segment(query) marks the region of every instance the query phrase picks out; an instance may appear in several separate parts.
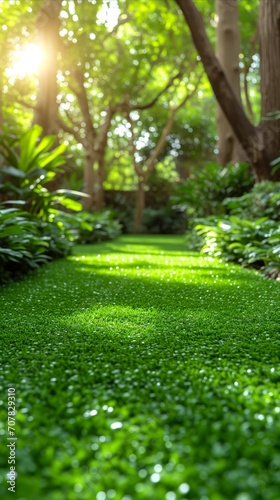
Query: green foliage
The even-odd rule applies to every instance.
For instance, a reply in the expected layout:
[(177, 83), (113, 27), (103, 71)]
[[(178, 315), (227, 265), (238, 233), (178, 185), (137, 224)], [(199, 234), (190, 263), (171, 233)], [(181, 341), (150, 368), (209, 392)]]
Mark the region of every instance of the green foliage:
[(38, 225), (27, 212), (24, 212), (14, 208), (6, 209), (0, 209), (0, 282), (6, 282), (12, 275), (17, 276), (22, 269), (28, 270), (36, 268), (41, 264), (46, 263), (49, 259), (47, 255), (48, 244), (39, 232)]
[(203, 217), (214, 214), (217, 215), (225, 213), (225, 207), (223, 204), (224, 199), (228, 197), (239, 196), (250, 189), (254, 183), (252, 174), (249, 172), (247, 164), (228, 165), (225, 169), (216, 163), (211, 163), (202, 168), (197, 167), (193, 168), (190, 176), (185, 183), (179, 186), (173, 197), (173, 204), (179, 206), (187, 212), (189, 219), (194, 219), (198, 217)]
[(1, 279), (5, 281), (22, 273), (35, 268), (51, 259), (67, 255), (70, 251), (71, 244), (75, 239), (75, 232), (72, 228), (74, 217), (61, 211), (56, 207), (64, 207), (70, 210), (81, 210), (81, 204), (68, 196), (76, 196), (82, 194), (64, 190), (49, 191), (44, 185), (55, 178), (59, 168), (65, 161), (62, 154), (65, 149), (63, 145), (51, 150), (55, 140), (52, 135), (39, 140), (42, 128), (36, 125), (20, 137), (5, 135), (0, 136), (0, 159), (1, 163), (0, 174), (0, 192), (3, 206), (0, 215), (0, 231), (1, 259), (0, 263)]
[(224, 200), (224, 205), (231, 215), (236, 215), (242, 217), (242, 218), (255, 219), (262, 217), (266, 217), (275, 220), (280, 220), (280, 182), (264, 181), (255, 184), (251, 190), (240, 197), (234, 198), (229, 198)]
[(251, 191), (239, 197), (225, 199), (223, 204), (230, 215), (227, 219), (220, 217), (207, 218), (200, 221), (196, 228), (198, 235), (204, 238), (204, 245), (201, 243), (202, 251), (216, 256), (220, 255), (228, 260), (235, 261), (245, 265), (253, 265), (257, 267), (262, 267), (265, 273), (275, 270), (276, 274), (280, 272), (280, 232), (279, 228), (280, 212), (280, 182), (263, 181), (254, 185)]
[[(1, 381), (3, 403), (0, 407), (0, 433), (7, 433), (7, 388), (16, 388), (17, 481), (15, 498), (54, 500), (128, 499), (143, 500), (207, 500), (279, 500), (279, 380), (279, 283), (265, 279), (254, 271), (185, 251), (181, 236), (125, 236), (114, 242), (75, 248), (73, 256), (53, 262), (25, 280), (5, 287), (0, 295), (2, 345), (1, 360), (4, 371)], [(1, 478), (7, 474), (7, 439), (0, 439)], [(6, 481), (0, 482), (0, 495), (3, 500), (10, 499)]]
[(196, 230), (199, 235), (203, 236), (205, 243), (201, 251), (215, 257), (222, 257), (229, 261), (236, 261), (245, 265), (264, 266), (264, 270), (267, 271), (275, 268), (280, 270), (280, 231), (279, 224), (275, 221), (264, 218), (254, 220), (242, 219), (236, 216), (231, 216), (227, 218), (215, 217), (205, 219), (205, 223), (196, 226)]
[(46, 263), (52, 259), (62, 257), (70, 253), (73, 241), (75, 240), (75, 231), (73, 231), (73, 222), (69, 224), (68, 216), (61, 213), (54, 215), (52, 221), (42, 221), (35, 216), (27, 212), (14, 208), (6, 208), (0, 205), (0, 282), (5, 282), (16, 278), (20, 275), (36, 268), (40, 265)]
[(65, 163), (65, 159), (62, 153), (66, 150), (63, 144), (54, 149), (49, 149), (53, 146), (56, 139), (54, 136), (47, 136), (40, 140), (40, 136), (42, 129), (39, 125), (34, 125), (31, 129), (20, 137), (14, 137), (10, 135), (4, 135), (0, 137), (0, 153), (2, 158), (1, 162), (2, 164), (0, 172), (0, 193), (2, 193), (2, 200), (13, 200), (8, 204), (21, 204), (23, 209), (37, 216), (41, 220), (47, 221), (52, 213), (52, 208), (59, 205), (69, 209), (77, 211), (81, 210), (82, 205), (75, 200), (73, 200), (68, 196), (81, 196), (81, 193), (64, 190), (49, 191), (44, 185), (53, 180), (59, 171), (59, 167)]
[(119, 222), (116, 218), (114, 212), (107, 210), (107, 211), (90, 213), (86, 212), (81, 213), (77, 219), (78, 225), (78, 234), (77, 241), (84, 244), (87, 243), (92, 243), (104, 241), (113, 239), (119, 236), (121, 232), (121, 226)]
[(143, 219), (144, 231), (153, 234), (175, 234), (182, 233), (185, 231), (187, 220), (185, 213), (180, 210), (180, 208), (174, 209), (170, 204), (166, 204), (168, 205), (160, 208), (146, 208), (143, 213)]

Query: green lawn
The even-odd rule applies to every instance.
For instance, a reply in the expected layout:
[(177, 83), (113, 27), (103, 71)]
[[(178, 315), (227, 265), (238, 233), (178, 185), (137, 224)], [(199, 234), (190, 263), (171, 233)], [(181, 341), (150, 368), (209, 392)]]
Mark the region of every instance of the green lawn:
[[(177, 499), (216, 500), (279, 500), (280, 496), (280, 307), (280, 284), (256, 273), (185, 251), (182, 236), (125, 236), (114, 242), (77, 247), (71, 257), (46, 265), (22, 281), (3, 287), (0, 298), (1, 318), (1, 403), (0, 420), (2, 481), (0, 485), (0, 499), (41, 500), (173, 500)], [(4, 474), (8, 472), (7, 421), (7, 387), (15, 387), (17, 400), (16, 494), (9, 492)]]

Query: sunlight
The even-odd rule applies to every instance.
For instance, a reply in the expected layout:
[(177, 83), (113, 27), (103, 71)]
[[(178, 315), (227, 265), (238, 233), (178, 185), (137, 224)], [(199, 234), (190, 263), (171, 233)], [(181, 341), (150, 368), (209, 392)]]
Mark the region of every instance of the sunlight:
[(108, 1), (103, 4), (102, 7), (98, 13), (97, 18), (97, 24), (105, 24), (105, 26), (109, 29), (107, 30), (111, 30), (117, 25), (120, 13), (120, 8), (119, 10), (118, 2), (115, 0), (111, 1), (109, 0), (109, 3)]
[(38, 45), (34, 43), (30, 43), (24, 46), (18, 46), (11, 54), (12, 63), (10, 67), (6, 69), (6, 74), (8, 78), (13, 79), (19, 78), (23, 78), (28, 75), (36, 74), (42, 60), (42, 53)]

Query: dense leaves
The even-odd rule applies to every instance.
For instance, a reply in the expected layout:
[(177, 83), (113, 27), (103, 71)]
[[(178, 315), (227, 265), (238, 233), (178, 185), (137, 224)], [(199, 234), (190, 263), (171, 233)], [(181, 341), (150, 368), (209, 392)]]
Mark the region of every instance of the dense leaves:
[(253, 175), (249, 172), (247, 164), (228, 165), (226, 168), (222, 168), (218, 163), (211, 163), (203, 167), (196, 166), (192, 170), (189, 178), (179, 186), (176, 192), (173, 196), (173, 204), (185, 209), (190, 219), (215, 214), (225, 213), (225, 208), (223, 204), (224, 199), (228, 197), (238, 196), (249, 190), (253, 185)]
[(223, 204), (230, 213), (230, 217), (210, 217), (203, 220), (196, 227), (198, 234), (204, 238), (204, 245), (201, 241), (202, 251), (211, 255), (222, 256), (231, 261), (237, 261), (242, 264), (262, 267), (266, 273), (278, 276), (280, 269), (280, 236), (279, 223), (280, 215), (279, 211), (280, 199), (279, 183), (266, 181), (255, 185), (251, 191), (238, 198), (226, 198)]
[[(36, 125), (20, 137), (14, 137), (10, 135), (1, 135), (0, 140), (1, 167), (0, 172), (0, 194), (2, 201), (2, 206), (0, 212), (0, 260), (1, 282), (35, 268), (51, 259), (64, 256), (69, 253), (74, 241), (92, 242), (116, 237), (120, 231), (119, 223), (111, 218), (109, 212), (94, 215), (81, 213), (82, 204), (74, 198), (81, 197), (81, 193), (62, 189), (51, 191), (44, 186), (54, 179), (59, 171), (59, 167), (65, 163), (65, 159), (62, 154), (65, 149), (63, 145), (51, 150), (56, 137), (47, 136), (40, 140), (41, 128)], [(68, 211), (76, 211), (80, 214), (76, 216)], [(66, 213), (62, 208), (67, 209)]]

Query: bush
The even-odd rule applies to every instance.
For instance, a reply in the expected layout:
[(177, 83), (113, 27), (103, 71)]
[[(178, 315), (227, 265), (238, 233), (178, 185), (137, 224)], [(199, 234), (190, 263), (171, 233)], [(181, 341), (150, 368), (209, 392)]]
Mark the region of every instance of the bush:
[[(42, 129), (36, 125), (20, 138), (9, 135), (0, 136), (0, 150), (2, 166), (0, 172), (0, 192), (2, 200), (2, 209), (0, 213), (0, 270), (2, 274), (2, 281), (6, 281), (14, 276), (35, 268), (49, 260), (69, 254), (74, 242), (91, 243), (115, 238), (120, 232), (120, 225), (110, 211), (92, 214), (81, 211), (82, 205), (72, 197), (82, 196), (82, 193), (69, 190), (63, 190), (49, 191), (45, 186), (59, 172), (59, 168), (65, 161), (62, 154), (65, 149), (63, 145), (51, 150), (55, 140), (55, 136), (50, 136), (39, 139)], [(79, 212), (78, 214), (69, 213), (69, 210)]]
[(153, 234), (176, 234), (184, 232), (187, 224), (187, 218), (185, 213), (178, 208), (172, 208), (169, 204), (168, 206), (156, 209), (150, 208), (146, 208), (143, 213), (143, 223), (146, 232)]
[(1, 281), (5, 281), (40, 265), (54, 258), (67, 255), (75, 238), (68, 216), (58, 207), (65, 207), (72, 210), (81, 210), (82, 205), (68, 196), (81, 195), (72, 191), (59, 190), (51, 192), (46, 189), (44, 185), (55, 177), (59, 168), (65, 161), (62, 154), (65, 149), (63, 145), (51, 150), (55, 140), (55, 136), (50, 136), (39, 139), (42, 129), (36, 125), (20, 138), (9, 135), (1, 135), (0, 140), (1, 169), (0, 174), (0, 194), (2, 202), (0, 214), (0, 261)]
[(212, 163), (202, 168), (197, 168), (193, 169), (190, 176), (185, 183), (179, 186), (172, 198), (173, 205), (178, 206), (187, 213), (190, 223), (196, 218), (212, 215), (220, 215), (226, 213), (226, 208), (223, 202), (225, 198), (239, 196), (246, 192), (253, 186), (254, 182), (253, 176), (249, 171), (247, 164), (242, 164), (230, 165), (225, 168), (221, 168), (220, 164)]
[(258, 268), (263, 267), (265, 273), (274, 269), (280, 271), (280, 231), (279, 224), (275, 221), (263, 218), (252, 221), (247, 219), (242, 219), (236, 216), (231, 216), (226, 218), (216, 217), (205, 219), (205, 223), (196, 226), (196, 231), (204, 240), (204, 245), (201, 251), (215, 257), (221, 257), (229, 261), (236, 261), (243, 265), (253, 265)]
[(78, 224), (76, 228), (77, 232), (77, 241), (82, 244), (99, 242), (113, 239), (120, 235), (121, 231), (121, 226), (118, 220), (117, 221), (114, 214), (111, 210), (107, 210), (103, 212), (88, 213), (90, 212), (82, 212), (76, 220)]
[(0, 282), (8, 281), (13, 276), (17, 276), (20, 272), (36, 268), (41, 264), (46, 263), (49, 259), (47, 252), (48, 244), (39, 232), (38, 226), (28, 213), (13, 208), (0, 210)]
[[(183, 207), (183, 202), (189, 218), (189, 229), (186, 234), (186, 243), (189, 249), (200, 250), (204, 253), (231, 261), (235, 261), (243, 265), (251, 265), (257, 268), (262, 268), (264, 272), (276, 275), (280, 272), (280, 231), (278, 222), (280, 218), (280, 182), (264, 181), (254, 185), (250, 191), (244, 193), (250, 186), (253, 180), (245, 164), (234, 167), (230, 167), (228, 172), (224, 169), (218, 172), (215, 164), (211, 164), (204, 172), (199, 171), (178, 190), (179, 195), (176, 200)], [(242, 197), (233, 195), (238, 189), (243, 192)]]
[(1, 201), (7, 203), (11, 206), (16, 206), (20, 205), (22, 209), (36, 216), (41, 220), (48, 221), (52, 213), (53, 207), (64, 207), (71, 210), (78, 211), (82, 209), (82, 205), (71, 197), (81, 196), (83, 194), (73, 191), (60, 189), (55, 191), (50, 191), (44, 186), (49, 182), (60, 172), (59, 167), (65, 163), (65, 159), (63, 155), (65, 148), (63, 144), (54, 149), (50, 150), (56, 140), (56, 136), (47, 136), (40, 139), (42, 129), (39, 125), (35, 125), (20, 138), (9, 135), (4, 135), (0, 137), (0, 152), (2, 163), (0, 174), (0, 187)]
[(224, 205), (230, 214), (239, 216), (243, 218), (256, 219), (264, 216), (274, 220), (280, 220), (280, 182), (264, 181), (254, 185), (251, 191), (240, 197), (230, 198), (224, 200)]

